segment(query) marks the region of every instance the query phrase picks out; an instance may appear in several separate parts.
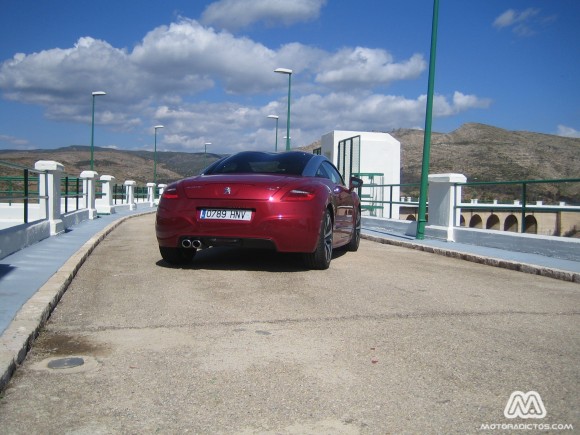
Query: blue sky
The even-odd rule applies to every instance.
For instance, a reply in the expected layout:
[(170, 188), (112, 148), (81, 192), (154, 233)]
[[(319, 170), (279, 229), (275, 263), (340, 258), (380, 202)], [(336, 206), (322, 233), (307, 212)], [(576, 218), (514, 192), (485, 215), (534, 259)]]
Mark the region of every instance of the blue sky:
[[(108, 95), (95, 98), (95, 145), (130, 150), (153, 150), (153, 125), (165, 125), (157, 134), (158, 150), (201, 152), (208, 141), (213, 152), (224, 153), (245, 149), (273, 150), (276, 122), (266, 116), (279, 115), (279, 142), (285, 140), (288, 76), (272, 72), (278, 67), (292, 69), (291, 136), (292, 146), (308, 145), (333, 129), (389, 132), (398, 128), (424, 128), (433, 0), (153, 0), (146, 2), (139, 0), (0, 0), (0, 149), (55, 148), (90, 143), (92, 91), (105, 91)], [(508, 129), (580, 137), (580, 0), (440, 0), (433, 131), (450, 132), (467, 122), (478, 122)]]

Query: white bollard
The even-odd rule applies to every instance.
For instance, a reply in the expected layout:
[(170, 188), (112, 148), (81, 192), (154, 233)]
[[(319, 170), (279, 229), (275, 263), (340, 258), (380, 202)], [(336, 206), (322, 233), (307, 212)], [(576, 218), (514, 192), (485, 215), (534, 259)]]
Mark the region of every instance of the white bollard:
[(461, 209), (455, 209), (455, 201), (461, 204), (461, 186), (454, 187), (454, 183), (465, 183), (467, 179), (463, 174), (452, 174), (434, 174), (428, 176), (429, 184), (429, 196), (428, 201), (429, 225), (446, 227), (447, 233), (447, 240), (454, 241), (453, 234), (454, 226), (460, 226)]
[(154, 207), (155, 205), (155, 191), (156, 183), (147, 183), (147, 196), (150, 207)]
[(113, 205), (113, 188), (115, 177), (110, 175), (104, 175), (99, 178), (102, 183), (101, 189), (102, 193), (102, 196), (99, 202), (99, 206), (97, 207), (102, 213), (107, 214), (111, 214), (115, 213), (115, 209)]
[(35, 169), (44, 173), (39, 174), (39, 192), (41, 208), (45, 208), (46, 214), (46, 218), (50, 224), (50, 234), (55, 235), (65, 231), (64, 224), (61, 218), (61, 200), (60, 187), (62, 174), (64, 171), (64, 166), (60, 163), (53, 161), (48, 161), (42, 160), (35, 163)]
[(96, 219), (97, 215), (97, 211), (95, 203), (96, 196), (95, 195), (96, 187), (95, 183), (98, 173), (94, 171), (84, 171), (80, 174), (80, 178), (83, 179), (83, 193), (85, 201), (85, 206), (88, 210), (88, 216), (90, 220)]
[(159, 193), (159, 197), (161, 197), (164, 191), (167, 187), (167, 184), (159, 184), (158, 187)]
[(134, 188), (136, 184), (136, 182), (132, 180), (128, 180), (124, 182), (125, 189), (126, 191), (126, 199), (130, 210), (135, 210), (137, 207), (134, 196)]

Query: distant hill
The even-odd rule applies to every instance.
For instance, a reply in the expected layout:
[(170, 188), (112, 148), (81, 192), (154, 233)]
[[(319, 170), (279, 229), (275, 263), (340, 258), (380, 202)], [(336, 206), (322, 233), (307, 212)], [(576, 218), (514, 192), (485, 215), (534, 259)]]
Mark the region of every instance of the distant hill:
[[(575, 178), (580, 177), (580, 139), (535, 133), (505, 130), (481, 124), (469, 123), (448, 134), (432, 133), (430, 161), (431, 173), (441, 173), (452, 172), (465, 174), (469, 180), (498, 181), (537, 179)], [(414, 182), (420, 179), (424, 134), (422, 130), (399, 129), (389, 133), (402, 144), (402, 182)]]
[[(464, 173), (470, 181), (504, 181), (530, 179), (580, 178), (580, 139), (527, 132), (509, 131), (486, 125), (469, 123), (448, 134), (432, 133), (430, 167), (430, 173)], [(95, 168), (99, 174), (114, 175), (119, 183), (131, 178), (141, 184), (153, 181), (153, 152), (141, 151), (124, 151), (95, 147)], [(21, 151), (0, 150), (0, 160), (32, 167), (37, 160), (54, 160), (63, 164), (67, 174), (75, 176), (90, 168), (90, 148), (86, 146), (72, 146), (63, 148), (47, 150)], [(201, 169), (222, 156), (211, 153), (158, 152), (157, 177), (159, 183), (165, 183), (199, 173)], [(423, 143), (423, 130), (399, 129), (389, 133), (402, 143), (401, 183), (419, 182), (420, 178)], [(580, 182), (575, 185), (545, 186), (534, 191), (551, 199), (580, 203)], [(485, 200), (486, 194), (485, 189), (479, 189), (473, 194)], [(310, 150), (320, 145), (318, 141), (299, 149)], [(504, 195), (514, 197), (513, 189), (504, 188)], [(408, 195), (417, 196), (419, 189), (411, 190)]]
[[(118, 183), (122, 183), (126, 180), (134, 180), (141, 184), (153, 181), (154, 173), (154, 153), (145, 151), (124, 151), (106, 148), (94, 147), (94, 168), (101, 175), (113, 175)], [(0, 150), (0, 161), (9, 162), (32, 168), (37, 160), (53, 160), (64, 164), (66, 175), (77, 176), (83, 171), (90, 169), (90, 147), (73, 145), (68, 147), (53, 149), (24, 151)], [(210, 163), (221, 157), (215, 154), (172, 152), (157, 152), (157, 183), (166, 183), (197, 174)]]
[[(580, 178), (580, 139), (520, 131), (510, 131), (482, 124), (469, 123), (448, 134), (432, 133), (430, 159), (430, 173), (461, 173), (467, 176), (468, 181), (502, 181), (573, 178)], [(401, 183), (411, 183), (420, 181), (424, 135), (422, 130), (399, 129), (389, 133), (401, 142), (402, 165)], [(548, 199), (580, 203), (580, 182), (574, 185), (570, 184), (531, 187), (531, 196), (544, 196)], [(486, 195), (484, 188), (478, 189), (480, 198), (485, 199), (502, 198), (495, 195)], [(501, 189), (509, 196), (513, 198), (513, 189), (505, 187)]]

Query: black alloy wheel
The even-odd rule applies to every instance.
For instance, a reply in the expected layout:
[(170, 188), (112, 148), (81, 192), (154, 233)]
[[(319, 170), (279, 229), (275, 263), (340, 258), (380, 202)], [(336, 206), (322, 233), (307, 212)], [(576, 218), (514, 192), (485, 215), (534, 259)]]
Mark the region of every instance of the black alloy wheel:
[(319, 239), (315, 252), (303, 254), (306, 266), (312, 269), (323, 270), (328, 269), (332, 258), (333, 244), (333, 223), (330, 211), (326, 209), (321, 226)]

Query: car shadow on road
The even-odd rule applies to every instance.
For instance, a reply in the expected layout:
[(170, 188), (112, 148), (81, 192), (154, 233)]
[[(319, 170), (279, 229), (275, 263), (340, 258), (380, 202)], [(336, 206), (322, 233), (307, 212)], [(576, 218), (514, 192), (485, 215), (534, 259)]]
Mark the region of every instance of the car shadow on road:
[[(160, 267), (180, 269), (203, 270), (238, 270), (253, 271), (276, 272), (301, 272), (309, 270), (305, 265), (303, 261), (302, 254), (292, 253), (280, 253), (271, 250), (255, 249), (246, 249), (231, 247), (213, 247), (208, 249), (204, 249), (197, 252), (192, 263), (185, 265), (172, 265), (162, 260), (157, 261), (156, 265)], [(345, 251), (339, 250), (333, 251), (333, 259), (344, 255)]]

